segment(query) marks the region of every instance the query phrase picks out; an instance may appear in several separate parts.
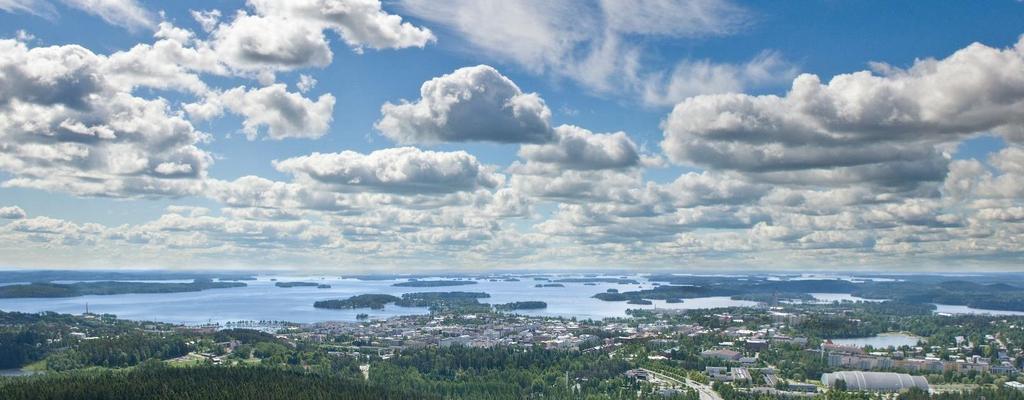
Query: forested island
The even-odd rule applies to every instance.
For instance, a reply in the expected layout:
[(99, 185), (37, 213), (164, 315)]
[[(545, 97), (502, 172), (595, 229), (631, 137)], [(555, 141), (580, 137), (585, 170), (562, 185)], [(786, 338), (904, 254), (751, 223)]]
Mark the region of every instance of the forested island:
[(238, 282), (214, 282), (208, 279), (196, 279), (190, 283), (164, 283), (142, 282), (105, 281), (97, 282), (79, 282), (63, 284), (39, 282), (40, 283), (19, 284), (0, 286), (0, 298), (46, 298), (75, 297), (89, 295), (109, 295), (139, 293), (167, 293), (192, 292), (213, 289), (241, 287), (248, 286), (244, 283)]
[(532, 310), (543, 309), (547, 308), (547, 303), (542, 301), (520, 301), (518, 302), (514, 302), (502, 304), (497, 304), (493, 307), (497, 310), (502, 311), (527, 310)]
[(649, 280), (669, 283), (648, 289), (622, 292), (607, 292), (595, 294), (594, 298), (606, 301), (653, 300), (681, 299), (717, 296), (729, 296), (734, 299), (764, 302), (793, 300), (806, 301), (815, 299), (810, 293), (847, 293), (857, 297), (879, 300), (894, 300), (902, 303), (962, 305), (982, 309), (1017, 311), (1024, 311), (1024, 287), (996, 281), (991, 277), (980, 277), (975, 280), (950, 280), (946, 277), (936, 276), (915, 276), (911, 279), (896, 281), (876, 281), (854, 282), (838, 279), (770, 280), (764, 278), (747, 281), (737, 281), (731, 278), (664, 275), (654, 275)]
[(398, 302), (401, 298), (394, 296), (383, 294), (364, 294), (351, 297), (347, 299), (341, 299), (320, 301), (314, 302), (314, 307), (318, 308), (335, 309), (356, 309), (360, 308), (383, 309), (386, 304)]
[(394, 304), (405, 307), (428, 307), (433, 311), (447, 310), (470, 307), (475, 307), (484, 306), (489, 309), (489, 305), (480, 303), (478, 299), (489, 298), (491, 294), (480, 292), (429, 292), (411, 293), (403, 294), (401, 299)]
[(856, 296), (871, 299), (889, 299), (912, 303), (934, 303), (966, 306), (983, 309), (1019, 311), (1024, 311), (1024, 288), (1000, 282), (994, 283), (983, 283), (961, 280), (926, 284), (918, 281), (912, 282), (879, 282), (867, 285), (851, 293)]
[(157, 270), (151, 271), (142, 270), (130, 271), (69, 270), (29, 270), (25, 271), (17, 270), (0, 270), (0, 283), (19, 283), (65, 281), (151, 281), (204, 279), (224, 281), (247, 281), (256, 280), (255, 276), (245, 273), (215, 272), (195, 272), (161, 271)]
[[(383, 294), (368, 294), (358, 295), (345, 299), (341, 299), (318, 301), (314, 303), (314, 307), (329, 309), (358, 309), (363, 308), (382, 309), (388, 304), (394, 304), (401, 307), (427, 307), (434, 311), (450, 311), (454, 310), (471, 311), (490, 310), (491, 304), (481, 303), (479, 299), (490, 298), (489, 294), (481, 292), (421, 292), (403, 294), (401, 297)], [(545, 309), (548, 303), (541, 301), (521, 301), (494, 305), (495, 310), (504, 311)]]
[(318, 301), (314, 303), (314, 307), (330, 309), (354, 309), (361, 308), (382, 309), (387, 304), (394, 304), (401, 307), (427, 307), (434, 311), (458, 309), (467, 309), (490, 308), (489, 304), (480, 303), (478, 299), (491, 297), (488, 293), (478, 292), (420, 292), (404, 294), (400, 297), (382, 294), (367, 294), (354, 296), (347, 299)]
[(551, 280), (551, 282), (568, 283), (603, 283), (626, 284), (639, 284), (640, 282), (634, 279), (624, 278), (611, 278), (589, 277), (584, 277), (582, 278), (564, 278)]
[(313, 282), (276, 282), (274, 286), (284, 288), (299, 287), (316, 287), (320, 285), (320, 284)]
[(565, 287), (564, 284), (558, 283), (551, 283), (547, 284), (536, 284), (535, 287), (538, 288), (556, 288)]
[(592, 297), (606, 301), (654, 300), (678, 299), (717, 296), (736, 294), (735, 292), (730, 290), (697, 286), (675, 286), (667, 285), (644, 290), (622, 292), (609, 290), (605, 292), (596, 294)]
[(759, 302), (764, 303), (774, 303), (778, 301), (815, 301), (815, 297), (808, 293), (749, 293), (747, 294), (733, 295), (730, 299), (737, 300), (742, 300)]
[(396, 283), (391, 286), (398, 287), (437, 287), (458, 286), (478, 284), (476, 281), (464, 280), (411, 280), (411, 281)]

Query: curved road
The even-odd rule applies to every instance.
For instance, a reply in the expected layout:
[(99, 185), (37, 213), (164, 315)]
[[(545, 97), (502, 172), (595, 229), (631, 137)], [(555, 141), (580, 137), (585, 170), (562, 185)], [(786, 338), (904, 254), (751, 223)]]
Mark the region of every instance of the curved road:
[(700, 397), (700, 400), (724, 400), (721, 396), (716, 393), (709, 385), (705, 385), (689, 379), (687, 378), (682, 380), (648, 369), (640, 368), (640, 370), (645, 371), (658, 379), (689, 387), (697, 391)]

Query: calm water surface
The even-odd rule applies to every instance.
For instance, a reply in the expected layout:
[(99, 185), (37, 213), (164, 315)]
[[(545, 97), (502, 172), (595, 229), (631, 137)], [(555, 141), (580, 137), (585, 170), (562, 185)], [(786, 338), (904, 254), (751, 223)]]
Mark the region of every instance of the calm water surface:
[(921, 338), (903, 333), (885, 333), (870, 337), (858, 338), (836, 339), (832, 339), (832, 343), (849, 346), (864, 347), (869, 345), (875, 348), (881, 348), (907, 346), (916, 346), (918, 342)]
[(974, 314), (983, 315), (1006, 316), (1024, 316), (1024, 312), (980, 309), (959, 305), (955, 305), (935, 304), (936, 308), (935, 313), (960, 314)]
[(845, 301), (858, 302), (883, 302), (883, 299), (867, 299), (855, 296), (845, 293), (810, 293), (817, 301), (824, 302), (832, 302), (837, 301), (841, 302)]
[[(572, 317), (580, 319), (597, 319), (625, 316), (626, 309), (657, 308), (690, 309), (757, 305), (755, 302), (734, 300), (724, 297), (687, 299), (682, 303), (669, 304), (656, 300), (652, 306), (632, 305), (625, 302), (606, 302), (590, 297), (611, 288), (623, 291), (653, 288), (652, 284), (627, 285), (600, 283), (592, 286), (581, 283), (566, 283), (560, 288), (536, 288), (537, 281), (527, 278), (517, 282), (479, 280), (473, 285), (427, 288), (393, 287), (394, 283), (406, 280), (363, 280), (313, 276), (261, 276), (255, 281), (246, 281), (247, 287), (208, 290), (199, 292), (155, 294), (134, 294), (36, 299), (0, 299), (0, 310), (30, 312), (50, 311), (78, 314), (84, 312), (87, 302), (90, 312), (115, 314), (121, 318), (191, 324), (218, 322), (257, 320), (287, 321), (303, 323), (325, 321), (355, 321), (357, 314), (365, 313), (376, 319), (401, 315), (424, 314), (430, 312), (425, 308), (409, 308), (390, 305), (382, 310), (359, 309), (353, 310), (314, 309), (313, 303), (320, 300), (341, 299), (360, 294), (376, 293), (396, 295), (414, 292), (470, 291), (490, 293), (491, 298), (480, 300), (491, 304), (535, 300), (548, 302), (548, 309), (519, 312), (526, 315)], [(279, 282), (304, 281), (332, 285), (328, 290), (311, 287), (278, 288), (272, 278)]]
[(7, 377), (26, 376), (38, 374), (45, 372), (39, 371), (30, 371), (19, 369), (0, 369), (0, 377)]

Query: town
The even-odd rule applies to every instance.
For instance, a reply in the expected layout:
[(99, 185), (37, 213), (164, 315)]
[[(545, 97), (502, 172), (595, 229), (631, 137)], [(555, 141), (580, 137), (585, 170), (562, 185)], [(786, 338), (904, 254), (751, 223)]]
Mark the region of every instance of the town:
[[(116, 369), (156, 362), (181, 368), (234, 368), (265, 367), (319, 371), (369, 383), (412, 388), (451, 398), (486, 398), (486, 382), (508, 376), (501, 391), (515, 397), (592, 398), (778, 399), (789, 398), (925, 398), (929, 395), (957, 394), (966, 399), (981, 393), (1019, 398), (1024, 392), (1020, 371), (1024, 356), (1024, 317), (940, 314), (925, 306), (887, 302), (774, 302), (752, 307), (683, 310), (675, 309), (630, 310), (628, 317), (598, 321), (529, 316), (484, 309), (437, 309), (427, 315), (409, 315), (380, 320), (299, 324), (276, 321), (243, 321), (193, 326), (123, 321), (109, 315), (5, 314), (2, 325), (5, 369), (29, 360), (41, 378), (64, 371), (94, 366)], [(34, 337), (40, 343), (18, 343), (40, 322), (52, 328)], [(17, 346), (42, 350), (21, 360), (9, 359), (27, 353)], [(113, 346), (133, 356), (125, 358), (110, 354)], [(0, 393), (11, 383), (0, 379)]]

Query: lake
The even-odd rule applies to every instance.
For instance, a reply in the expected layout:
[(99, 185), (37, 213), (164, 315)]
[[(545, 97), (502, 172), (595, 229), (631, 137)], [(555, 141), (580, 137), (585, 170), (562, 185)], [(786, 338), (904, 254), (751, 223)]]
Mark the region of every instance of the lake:
[(0, 369), (0, 377), (7, 377), (28, 376), (43, 373), (45, 371), (33, 371), (25, 370), (18, 368), (20, 369)]
[(993, 310), (983, 309), (979, 309), (961, 305), (955, 305), (935, 304), (936, 308), (935, 313), (956, 314), (974, 314), (983, 315), (1006, 316), (1024, 316), (1024, 312), (1016, 311)]
[(830, 303), (835, 301), (844, 302), (842, 301), (861, 302), (882, 302), (886, 300), (882, 299), (867, 299), (858, 297), (845, 293), (810, 293), (816, 301)]
[[(611, 317), (624, 317), (626, 309), (641, 309), (662, 308), (683, 309), (754, 306), (756, 302), (736, 300), (725, 297), (687, 299), (682, 303), (669, 304), (658, 300), (651, 305), (632, 305), (625, 302), (606, 302), (590, 297), (611, 288), (626, 291), (652, 288), (651, 284), (638, 277), (629, 277), (643, 283), (634, 284), (598, 283), (592, 286), (581, 283), (562, 283), (566, 287), (536, 288), (535, 284), (547, 282), (524, 278), (517, 282), (479, 280), (472, 285), (427, 288), (395, 287), (391, 285), (407, 280), (364, 280), (317, 276), (260, 276), (254, 281), (246, 281), (247, 287), (216, 289), (197, 292), (92, 296), (65, 298), (0, 299), (0, 310), (28, 312), (53, 311), (63, 313), (82, 314), (87, 304), (90, 312), (116, 314), (119, 318), (189, 324), (236, 321), (262, 320), (304, 323), (327, 321), (355, 321), (357, 314), (364, 313), (377, 320), (395, 316), (429, 313), (428, 309), (387, 306), (381, 310), (362, 309), (336, 310), (314, 308), (313, 303), (320, 300), (341, 299), (356, 295), (374, 293), (397, 295), (415, 292), (469, 291), (490, 293), (491, 297), (480, 301), (492, 304), (534, 300), (548, 302), (548, 309), (519, 311), (523, 315), (569, 317), (581, 319), (601, 319)], [(304, 281), (332, 285), (328, 290), (311, 287), (278, 288), (272, 278), (280, 282)]]
[(921, 338), (903, 333), (894, 332), (892, 333), (885, 333), (870, 337), (837, 339), (832, 339), (832, 343), (847, 346), (864, 347), (869, 345), (875, 348), (881, 348), (907, 346), (916, 346), (918, 342)]

